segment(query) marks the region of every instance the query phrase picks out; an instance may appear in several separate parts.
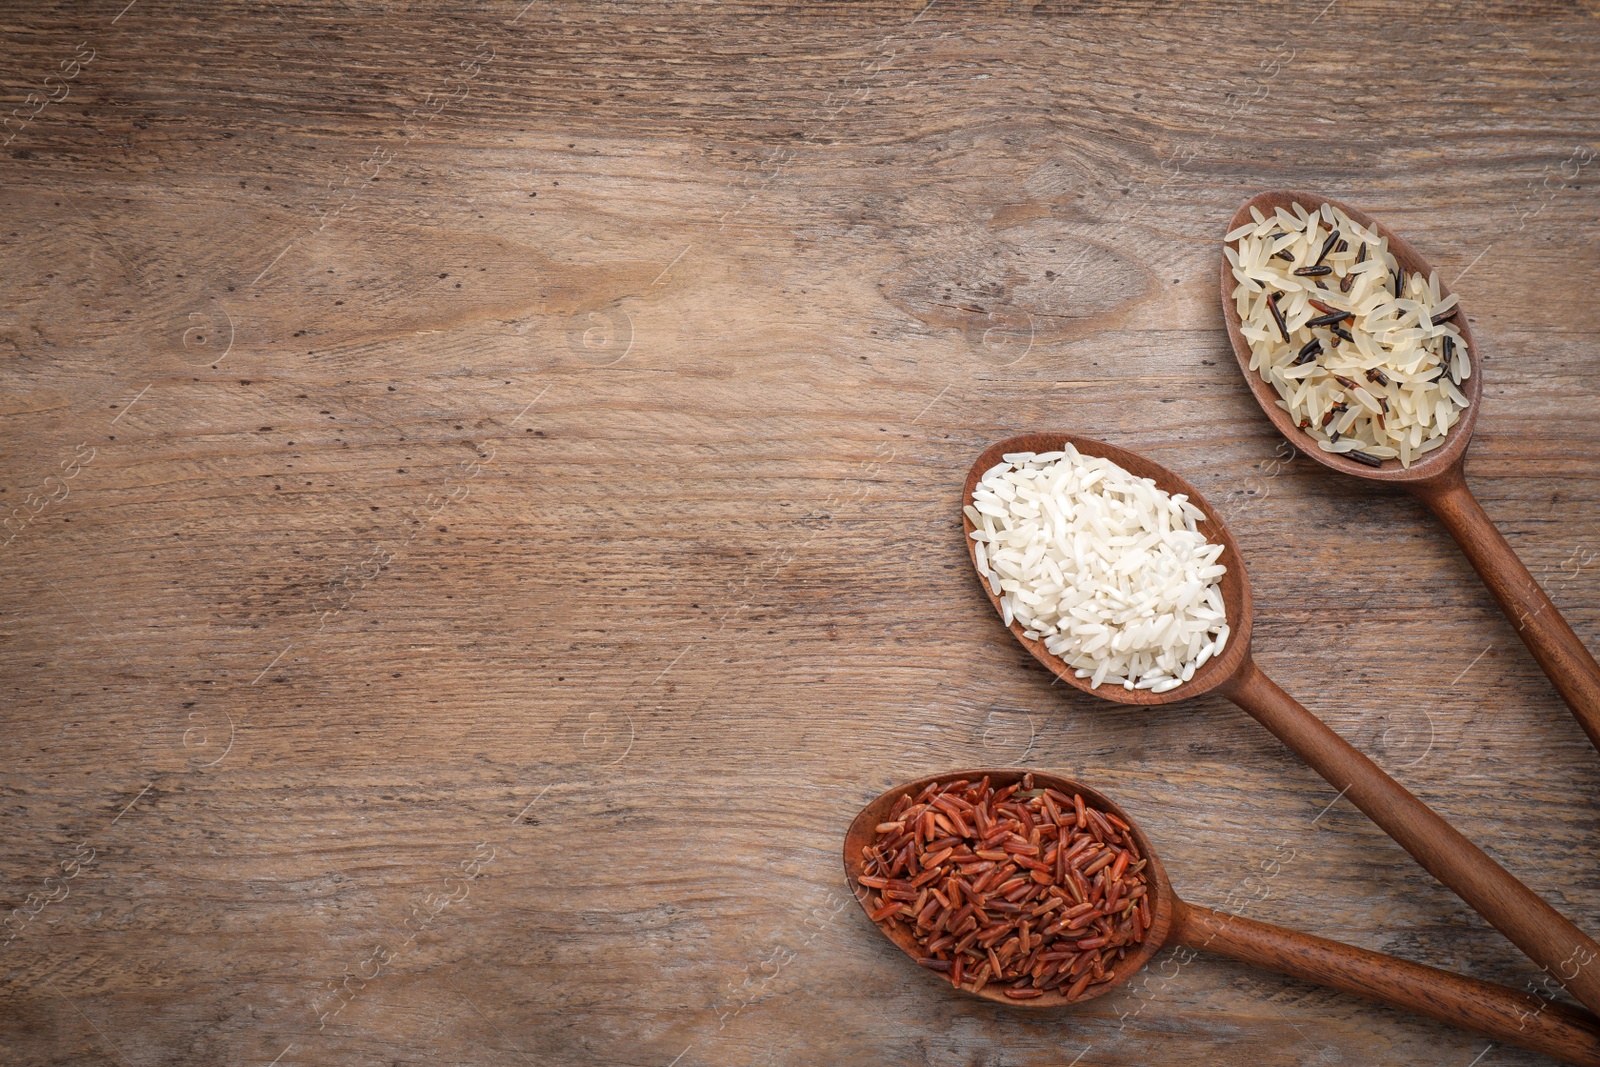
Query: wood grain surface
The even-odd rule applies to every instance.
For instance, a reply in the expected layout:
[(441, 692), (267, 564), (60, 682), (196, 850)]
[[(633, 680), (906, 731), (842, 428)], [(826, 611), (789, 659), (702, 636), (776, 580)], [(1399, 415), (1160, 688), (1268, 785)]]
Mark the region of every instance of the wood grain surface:
[(1073, 1012), (1030, 1016), (939, 990), (874, 931), (845, 892), (838, 843), (859, 806), (894, 782), (965, 765), (1031, 765), (1093, 784), (1141, 820), (1185, 900), (1525, 989), (1543, 976), (1250, 719), (1216, 696), (1156, 709), (1117, 708), (1052, 684), (996, 620), (966, 563), (957, 504), (966, 467), (994, 439), (1029, 430), (1066, 429), (1136, 449), (1187, 477), (1222, 511), (1252, 569), (1258, 660), (1277, 681), (1590, 933), (1600, 930), (1600, 761), (1474, 573), (1424, 507), (1395, 490), (1352, 483), (1288, 453), (1231, 360), (1215, 291), (1217, 242), (1237, 204), (1264, 187), (1314, 188), (1372, 211), (1427, 254), (1470, 310), (1485, 390), (1466, 472), (1485, 508), (1591, 650), (1600, 647), (1600, 260), (1600, 12), (1592, 5), (1127, 5), (1002, 3), (721, 5), (88, 2), (5, 5), (0, 66), (0, 653), (5, 685), (0, 846), (0, 1064), (988, 1064), (1529, 1064), (1549, 1062), (1407, 1014), (1204, 955), (1168, 950), (1131, 986)]

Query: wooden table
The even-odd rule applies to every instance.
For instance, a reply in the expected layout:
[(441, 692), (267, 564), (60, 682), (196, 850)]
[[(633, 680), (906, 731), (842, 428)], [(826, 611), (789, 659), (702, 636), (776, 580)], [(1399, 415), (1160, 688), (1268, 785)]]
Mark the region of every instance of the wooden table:
[(1293, 693), (1590, 932), (1600, 929), (1599, 760), (1452, 543), (1410, 498), (1341, 481), (1290, 454), (1251, 400), (1227, 347), (1214, 289), (1218, 235), (1237, 203), (1267, 185), (1320, 189), (1366, 207), (1411, 237), (1463, 294), (1482, 350), (1486, 395), (1468, 471), (1485, 506), (1591, 648), (1600, 646), (1600, 278), (1595, 10), (1529, 13), (1480, 4), (1408, 14), (1380, 4), (1083, 8), (1050, 4), (590, 6), (92, 0), (6, 15), (0, 338), (5, 692), (0, 1059), (5, 1064), (1441, 1064), (1543, 1062), (1417, 1018), (1212, 958), (1162, 958), (1138, 987), (1063, 1016), (1035, 1017), (956, 997), (881, 940), (843, 889), (841, 831), (865, 800), (898, 780), (969, 764), (1046, 767), (1103, 787), (1142, 820), (1187, 899), (1521, 987), (1540, 977), (1513, 948), (1247, 718), (1216, 698), (1135, 712), (1055, 689), (1001, 628), (969, 572), (958, 532), (961, 477), (987, 442), (1024, 429), (1070, 429), (1139, 449), (1192, 479), (1225, 515), (1253, 566), (1260, 661)]

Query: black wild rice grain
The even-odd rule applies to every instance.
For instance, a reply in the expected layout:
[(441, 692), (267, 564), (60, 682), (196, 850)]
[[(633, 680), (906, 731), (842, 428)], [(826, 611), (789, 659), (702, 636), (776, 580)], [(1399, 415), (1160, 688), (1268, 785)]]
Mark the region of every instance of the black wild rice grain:
[(1321, 348), (1321, 341), (1314, 337), (1300, 349), (1292, 365), (1302, 365), (1315, 359)]
[(1369, 454), (1358, 450), (1353, 450), (1342, 454), (1347, 457), (1370, 467), (1377, 468), (1382, 466), (1383, 460), (1378, 457)]
[(1307, 277), (1317, 277), (1329, 275), (1333, 272), (1333, 267), (1325, 265), (1311, 266), (1296, 268), (1293, 272), (1296, 276)]
[(1455, 349), (1454, 341), (1451, 337), (1445, 336), (1442, 341), (1442, 358), (1439, 372), (1434, 378), (1430, 379), (1430, 383), (1437, 382), (1443, 378), (1448, 377), (1452, 384), (1460, 385), (1455, 378), (1453, 357)]
[(1289, 342), (1290, 337), (1284, 317), (1278, 305), (1281, 294), (1273, 293), (1269, 295), (1268, 303), (1275, 321), (1279, 329), (1284, 342)]
[(1353, 312), (1343, 311), (1337, 311), (1309, 320), (1305, 325), (1309, 327), (1329, 326), (1349, 318), (1353, 318)]
[(1339, 230), (1334, 230), (1327, 239), (1313, 263), (1316, 264), (1321, 264), (1323, 260), (1339, 241), (1340, 235)]
[(1330, 331), (1335, 335), (1345, 341), (1353, 342), (1353, 336), (1345, 329), (1339, 326), (1335, 325), (1330, 327)]

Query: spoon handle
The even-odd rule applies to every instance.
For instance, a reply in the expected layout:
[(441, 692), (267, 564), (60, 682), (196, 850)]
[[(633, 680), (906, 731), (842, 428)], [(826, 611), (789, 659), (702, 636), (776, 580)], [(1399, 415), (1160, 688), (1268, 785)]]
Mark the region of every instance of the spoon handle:
[(1556, 982), (1592, 1010), (1600, 1010), (1600, 947), (1437, 814), (1276, 685), (1248, 656), (1232, 679), (1219, 690), (1250, 714), (1376, 823), (1426, 869), (1499, 930)]
[(1438, 478), (1406, 487), (1436, 514), (1471, 563), (1596, 748), (1600, 750), (1600, 666), (1473, 496), (1458, 462)]
[(1365, 949), (1176, 901), (1169, 942), (1207, 951), (1364, 998), (1408, 1010), (1515, 1045), (1587, 1067), (1600, 1067), (1600, 1021), (1586, 1011), (1543, 1000), (1537, 996)]

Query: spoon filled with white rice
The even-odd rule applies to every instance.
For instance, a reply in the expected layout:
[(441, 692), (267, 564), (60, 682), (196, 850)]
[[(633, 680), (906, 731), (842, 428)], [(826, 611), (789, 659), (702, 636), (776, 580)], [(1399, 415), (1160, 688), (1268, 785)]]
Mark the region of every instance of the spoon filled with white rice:
[(1008, 454), (982, 475), (964, 512), (971, 523), (975, 565), (999, 600), (1006, 625), (1018, 621), (1027, 639), (1039, 640), (1094, 690), (1109, 679), (1129, 690), (1148, 689), (1159, 695), (1179, 687), (1226, 645), (1229, 633), (1220, 586), (1227, 568), (1218, 561), (1225, 546), (1209, 541), (1198, 527), (1207, 517), (1182, 494), (1169, 494), (1149, 478), (1137, 477), (1108, 459), (1081, 454), (1069, 441), (1057, 452)]
[[(1426, 868), (1541, 966), (1556, 968), (1577, 949), (1600, 957), (1599, 946), (1267, 677), (1249, 655), (1253, 605), (1242, 559), (1225, 525), (1196, 489), (1164, 467), (1127, 450), (1083, 437), (1056, 433), (1020, 435), (997, 443), (984, 452), (969, 471), (962, 500), (966, 542), (983, 590), (1014, 636), (1057, 677), (1086, 693), (1124, 704), (1165, 704), (1214, 691), (1243, 708), (1367, 815)], [(1588, 1007), (1600, 1010), (1600, 975), (1583, 971), (1566, 987)]]

